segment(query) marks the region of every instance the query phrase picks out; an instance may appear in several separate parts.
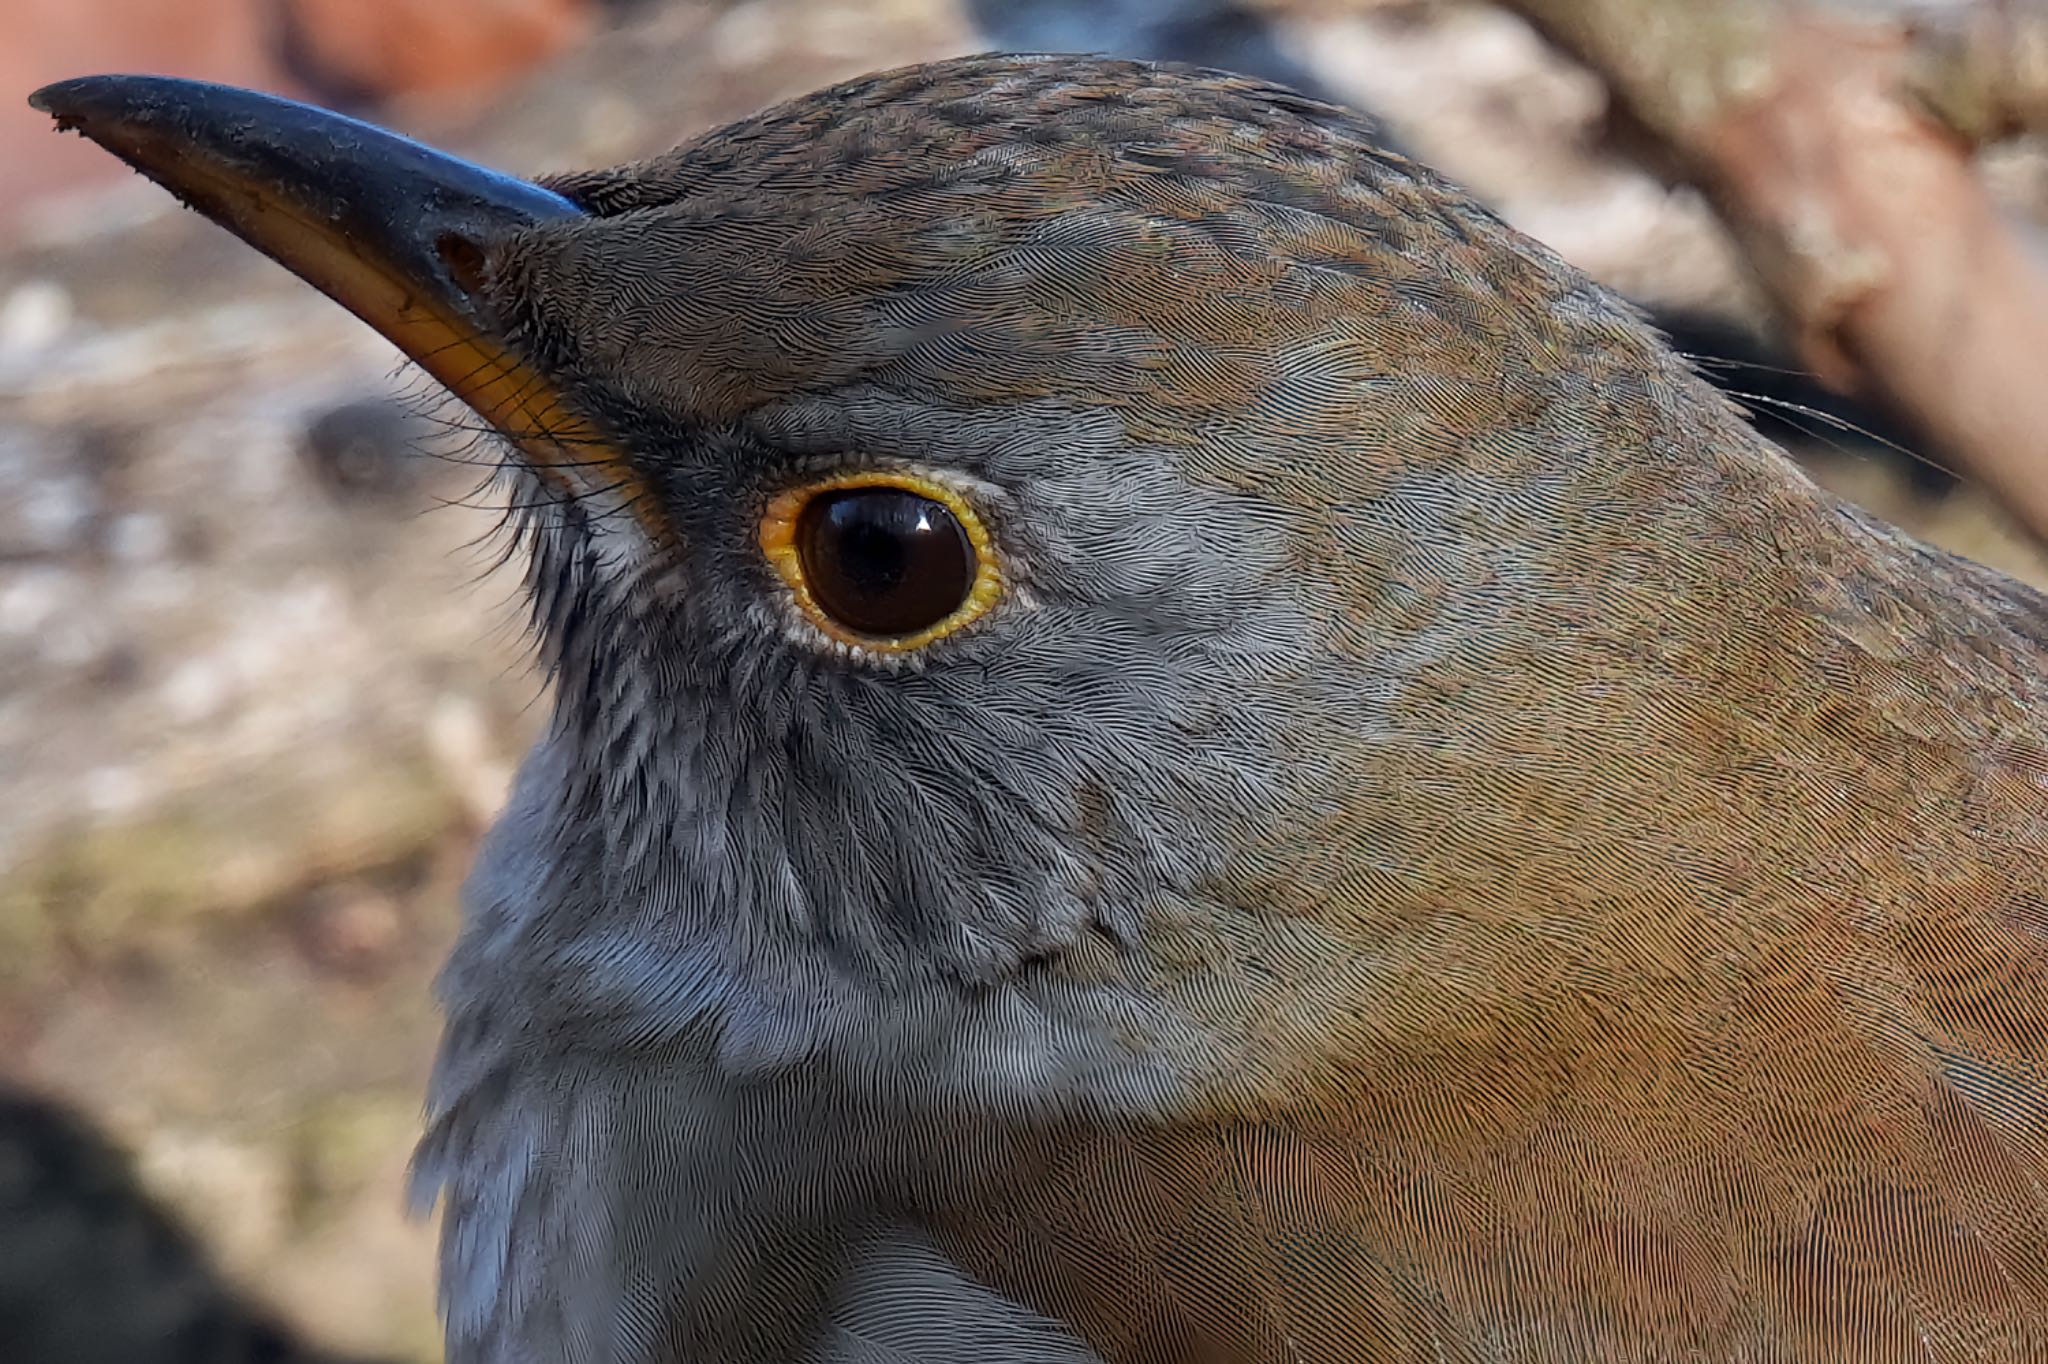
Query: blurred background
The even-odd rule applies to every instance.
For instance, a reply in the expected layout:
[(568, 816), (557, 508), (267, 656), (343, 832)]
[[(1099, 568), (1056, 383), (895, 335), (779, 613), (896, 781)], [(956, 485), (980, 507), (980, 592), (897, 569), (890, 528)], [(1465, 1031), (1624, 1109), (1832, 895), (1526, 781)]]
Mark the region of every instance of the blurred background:
[[(452, 935), (458, 879), (545, 704), (522, 648), (516, 577), (494, 565), (494, 510), (413, 376), (368, 329), (20, 102), (40, 82), (100, 70), (151, 70), (253, 85), (345, 108), (523, 174), (602, 164), (653, 151), (769, 102), (870, 69), (981, 49), (1085, 50), (1196, 61), (1272, 77), (1369, 110), (1393, 140), (1652, 312), (1821, 479), (1918, 534), (2042, 584), (2048, 562), (1983, 484), (1947, 475), (1979, 452), (1945, 445), (1941, 415), (1887, 400), (1886, 372), (1840, 338), (1769, 246), (1774, 223), (1656, 102), (1681, 74), (1601, 67), (1625, 47), (1572, 33), (1556, 5), (1354, 0), (5, 0), (0, 19), (0, 780), (0, 1361), (436, 1360), (430, 1229), (402, 1216), (402, 1181), (436, 1029), (429, 981)], [(2021, 113), (1966, 131), (1952, 118), (1927, 145), (1967, 167), (1964, 189), (1900, 202), (1908, 258), (1977, 192), (2027, 253), (2048, 216), (2048, 167)], [(1807, 235), (1802, 269), (1835, 270), (1858, 244)], [(1904, 22), (1867, 0), (1829, 21), (1866, 26)], [(1991, 484), (2026, 489), (2030, 444)], [(1761, 7), (1684, 0), (1693, 15)]]

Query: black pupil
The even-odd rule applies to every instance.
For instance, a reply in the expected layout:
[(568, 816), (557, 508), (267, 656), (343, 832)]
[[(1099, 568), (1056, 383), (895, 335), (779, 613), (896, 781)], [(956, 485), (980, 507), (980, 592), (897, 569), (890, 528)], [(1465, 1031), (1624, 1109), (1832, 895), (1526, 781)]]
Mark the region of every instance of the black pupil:
[(846, 629), (874, 636), (906, 636), (940, 623), (964, 602), (976, 578), (975, 548), (956, 517), (943, 503), (902, 488), (870, 487), (830, 491), (813, 497), (802, 511), (796, 542), (811, 594), (819, 607)]

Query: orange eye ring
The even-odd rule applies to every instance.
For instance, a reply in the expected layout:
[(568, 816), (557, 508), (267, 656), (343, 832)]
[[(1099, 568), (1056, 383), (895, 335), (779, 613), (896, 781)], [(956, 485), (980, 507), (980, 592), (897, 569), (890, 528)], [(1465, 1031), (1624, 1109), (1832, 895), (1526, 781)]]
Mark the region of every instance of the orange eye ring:
[[(980, 516), (957, 489), (939, 481), (903, 470), (873, 469), (830, 476), (778, 494), (768, 503), (759, 523), (759, 542), (809, 623), (834, 642), (861, 651), (889, 654), (910, 653), (952, 634), (986, 614), (1002, 596), (1004, 586), (992, 539)], [(953, 596), (946, 583), (917, 582), (915, 589), (939, 604), (919, 614), (912, 603), (910, 618), (937, 617), (910, 629), (888, 630), (847, 621), (848, 590), (839, 562), (821, 549), (821, 511), (859, 506), (864, 503), (917, 512), (916, 528), (943, 538), (952, 531), (968, 557), (952, 568), (959, 576), (957, 605), (944, 605)], [(849, 495), (867, 492), (904, 494), (901, 498), (858, 499)], [(958, 553), (941, 545), (936, 554)]]

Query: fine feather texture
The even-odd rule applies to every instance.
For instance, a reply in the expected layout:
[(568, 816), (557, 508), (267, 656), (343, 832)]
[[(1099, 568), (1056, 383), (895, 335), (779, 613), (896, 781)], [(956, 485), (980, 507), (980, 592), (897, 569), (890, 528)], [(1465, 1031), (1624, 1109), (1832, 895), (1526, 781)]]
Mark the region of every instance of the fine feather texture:
[[(418, 1173), (443, 1204), (451, 1364), (1023, 1360), (1132, 1364), (2029, 1361), (2048, 1357), (2048, 607), (2028, 589), (1910, 541), (1809, 484), (1612, 297), (1327, 106), (1234, 77), (1071, 58), (975, 58), (877, 76), (781, 107), (649, 163), (552, 181), (592, 216), (538, 227), (492, 249), (493, 302), (522, 353), (625, 452), (642, 518), (536, 497), (537, 624), (558, 680), (557, 718), (472, 880), (468, 924), (442, 985), (450, 1026)], [(849, 654), (804, 631), (752, 537), (766, 500), (821, 469), (892, 463), (972, 488), (1012, 589), (985, 619), (904, 663)]]

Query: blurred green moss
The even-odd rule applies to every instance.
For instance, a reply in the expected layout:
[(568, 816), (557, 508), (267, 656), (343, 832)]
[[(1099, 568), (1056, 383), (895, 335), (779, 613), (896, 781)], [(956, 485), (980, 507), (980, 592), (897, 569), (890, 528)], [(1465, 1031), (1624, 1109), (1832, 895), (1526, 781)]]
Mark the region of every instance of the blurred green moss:
[(297, 892), (329, 880), (400, 864), (417, 857), (447, 835), (463, 818), (460, 801), (423, 752), (363, 763), (307, 789), (214, 788), (162, 803), (140, 819), (76, 826), (48, 840), (19, 863), (0, 886), (0, 991), (54, 980), (69, 967), (108, 964), (131, 954), (174, 954), (208, 932), (250, 921)]

